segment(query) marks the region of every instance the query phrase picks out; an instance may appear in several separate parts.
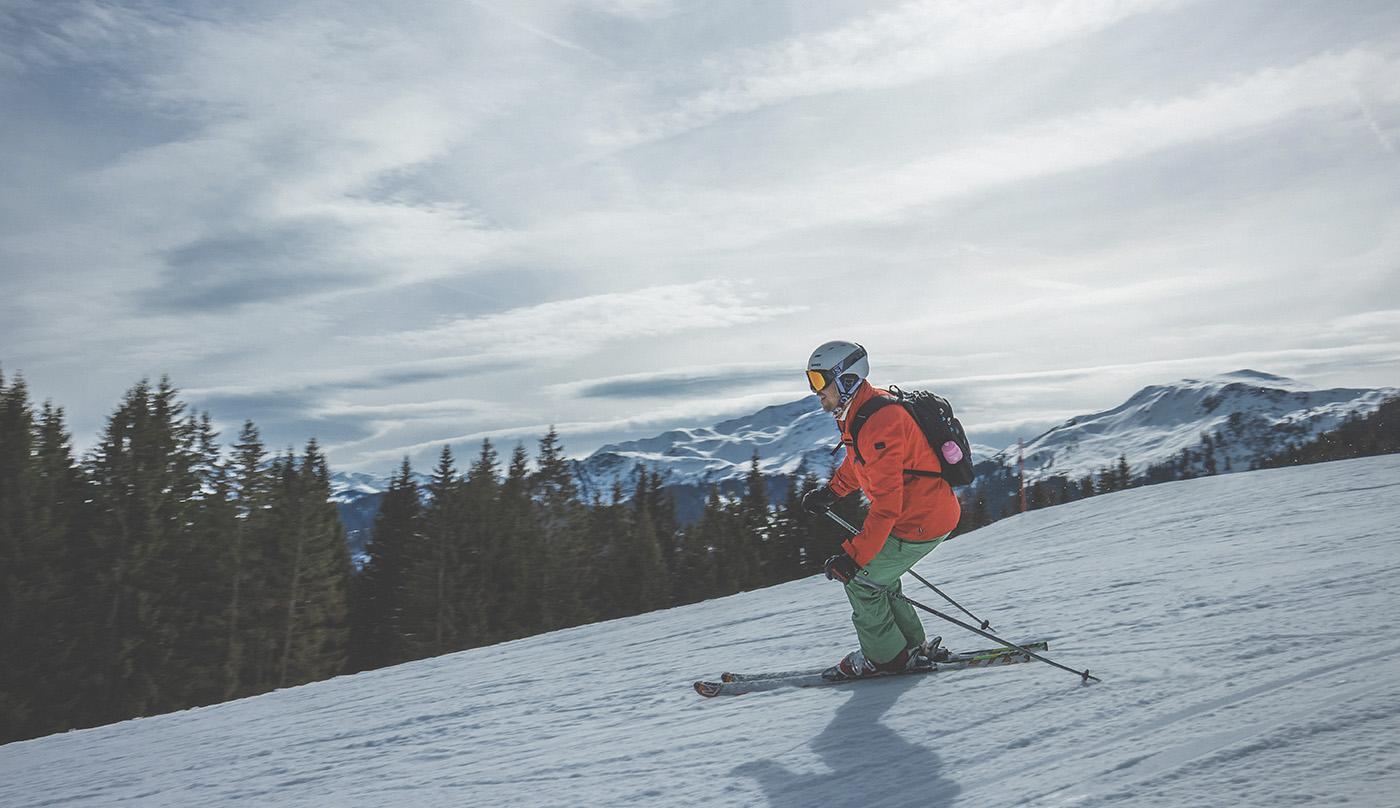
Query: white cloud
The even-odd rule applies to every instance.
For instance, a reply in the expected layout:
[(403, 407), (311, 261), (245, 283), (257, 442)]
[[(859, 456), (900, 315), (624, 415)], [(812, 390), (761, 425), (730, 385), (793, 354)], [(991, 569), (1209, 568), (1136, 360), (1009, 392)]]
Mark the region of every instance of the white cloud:
[(719, 119), (802, 98), (837, 92), (899, 87), (940, 75), (963, 72), (1016, 53), (1040, 49), (1060, 41), (1098, 31), (1129, 17), (1182, 5), (1189, 0), (1058, 0), (1030, 3), (1002, 0), (972, 4), (954, 0), (926, 0), (863, 16), (832, 30), (786, 38), (768, 46), (712, 56), (704, 62), (706, 89), (667, 110), (639, 118), (595, 137), (608, 149), (626, 148), (712, 124)]
[(661, 286), (561, 300), (484, 316), (463, 318), (430, 328), (368, 338), (364, 342), (420, 352), (450, 352), (465, 351), (497, 361), (529, 360), (559, 362), (585, 355), (608, 343), (650, 338), (682, 332), (753, 324), (798, 311), (800, 307), (767, 305), (753, 301), (749, 285), (720, 280), (708, 280), (687, 284)]
[[(1393, 368), (1395, 274), (1400, 53), (1395, 5), (1302, 3), (1283, 15), (1274, 3), (1195, 0), (1023, 0), (770, 4), (611, 0), (432, 0), (400, 7), (364, 0), (178, 4), (8, 2), (0, 12), (0, 164), (1, 360), (83, 419), (76, 432), (89, 436), (110, 402), (87, 393), (170, 371), (176, 384), (229, 409), (217, 417), (274, 419), (292, 444), (315, 432), (359, 461), (464, 435), (536, 435), (554, 421), (574, 450), (686, 419), (694, 425), (803, 392), (782, 370), (831, 335), (862, 339), (900, 376), (987, 377), (987, 422), (1012, 422), (1116, 401), (1101, 386), (1143, 373), (1217, 372), (1247, 361), (1273, 373), (1333, 367)], [(1028, 370), (1067, 374), (1031, 385), (1005, 380)]]
[[(902, 217), (910, 209), (1029, 180), (1130, 160), (1171, 148), (1243, 135), (1266, 125), (1277, 124), (1308, 113), (1327, 111), (1349, 114), (1355, 107), (1356, 91), (1391, 104), (1400, 99), (1400, 60), (1362, 48), (1341, 54), (1326, 53), (1289, 68), (1270, 68), (1164, 101), (1148, 101), (1065, 116), (1013, 131), (977, 138), (977, 142), (889, 169), (848, 172), (748, 199), (751, 215), (781, 215), (793, 225), (809, 227), (845, 221), (880, 220)], [(714, 206), (730, 208), (730, 195), (724, 195)]]

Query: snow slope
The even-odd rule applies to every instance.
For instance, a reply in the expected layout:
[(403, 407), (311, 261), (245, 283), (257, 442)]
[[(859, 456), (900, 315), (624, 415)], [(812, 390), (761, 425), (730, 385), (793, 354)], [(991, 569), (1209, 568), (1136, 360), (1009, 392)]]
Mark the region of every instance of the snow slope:
[[(1098, 685), (1040, 663), (808, 690), (787, 690), (709, 701), (694, 694), (690, 682), (729, 669), (793, 668), (834, 661), (854, 645), (839, 587), (819, 577), (662, 612), (584, 627), (204, 708), (0, 747), (0, 805), (281, 806), (1025, 806), (1394, 806), (1400, 803), (1400, 541), (1400, 455), (1297, 468), (1226, 475), (1121, 492), (1010, 518), (943, 545), (918, 570), (1011, 639), (1049, 639), (1052, 658), (1104, 677)], [(981, 645), (982, 640), (946, 625), (945, 638), (955, 649)], [(909, 594), (934, 606), (938, 597), (911, 582)]]

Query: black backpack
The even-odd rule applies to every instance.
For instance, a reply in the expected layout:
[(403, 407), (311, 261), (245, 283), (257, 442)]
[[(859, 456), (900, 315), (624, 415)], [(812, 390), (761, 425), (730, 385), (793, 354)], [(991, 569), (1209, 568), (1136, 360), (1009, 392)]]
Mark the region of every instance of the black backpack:
[(910, 413), (942, 463), (941, 471), (905, 469), (906, 473), (924, 476), (942, 477), (952, 486), (962, 486), (973, 482), (974, 473), (970, 446), (963, 427), (954, 414), (950, 403), (945, 399), (930, 392), (918, 390), (904, 391), (891, 384), (890, 389), (894, 395), (879, 395), (863, 404), (852, 417), (850, 432), (857, 462), (865, 464), (858, 447), (858, 434), (867, 419), (875, 412), (889, 404), (900, 404)]

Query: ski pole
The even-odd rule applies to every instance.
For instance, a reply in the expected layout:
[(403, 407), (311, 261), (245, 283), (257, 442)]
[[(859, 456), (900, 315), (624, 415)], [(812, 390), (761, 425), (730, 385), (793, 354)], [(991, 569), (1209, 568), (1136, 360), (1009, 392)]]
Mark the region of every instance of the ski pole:
[(993, 634), (966, 623), (909, 598), (898, 592), (861, 576), (857, 575), (853, 580), (892, 596), (967, 630), (971, 631), (1042, 662), (1078, 675), (1086, 682), (1090, 680), (1101, 682), (1099, 678), (1090, 674), (1089, 670), (1079, 671), (1049, 659), (1025, 648), (1009, 642)]
[[(933, 584), (911, 569), (909, 573), (919, 581), (974, 620), (978, 621), (982, 630), (991, 630), (990, 622), (978, 617), (939, 589)], [(826, 514), (849, 531), (854, 535), (858, 534), (859, 530), (831, 510), (827, 510)]]

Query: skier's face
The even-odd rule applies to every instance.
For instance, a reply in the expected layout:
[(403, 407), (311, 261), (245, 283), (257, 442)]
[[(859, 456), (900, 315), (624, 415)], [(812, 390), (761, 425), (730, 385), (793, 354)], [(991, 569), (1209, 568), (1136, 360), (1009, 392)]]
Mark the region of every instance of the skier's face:
[(823, 411), (830, 413), (836, 411), (840, 405), (840, 394), (835, 383), (831, 383), (826, 385), (823, 389), (815, 393), (822, 405)]

